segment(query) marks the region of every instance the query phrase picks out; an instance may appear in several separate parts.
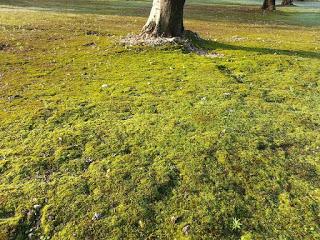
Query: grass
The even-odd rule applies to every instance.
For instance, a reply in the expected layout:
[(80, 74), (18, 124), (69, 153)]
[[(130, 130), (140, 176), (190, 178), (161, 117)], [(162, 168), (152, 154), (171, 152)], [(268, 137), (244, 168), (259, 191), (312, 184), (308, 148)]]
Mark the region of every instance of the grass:
[[(276, 14), (262, 14), (257, 9), (262, 4), (262, 0), (221, 0), (217, 1), (207, 0), (187, 0), (186, 15), (190, 19), (218, 22), (217, 21), (223, 22), (262, 23), (308, 26), (319, 26), (320, 12), (320, 2), (295, 2), (300, 7), (294, 8), (283, 8)], [(110, 15), (134, 16), (141, 17), (147, 17), (151, 3), (151, 0), (99, 0), (57, 0), (53, 1), (49, 0), (0, 0), (0, 5), (12, 8), (19, 7), (27, 7), (34, 10), (67, 12), (93, 14)], [(276, 4), (280, 4), (279, 0)]]
[[(299, 8), (290, 8), (262, 16), (256, 7), (231, 6), (202, 6), (195, 4), (188, 7), (187, 28), (196, 31), (207, 40), (196, 42), (202, 47), (225, 56), (220, 58), (208, 58), (185, 52), (178, 47), (125, 47), (117, 44), (119, 37), (131, 32), (138, 32), (146, 19), (138, 14), (124, 14), (119, 7), (118, 14), (91, 14), (48, 11), (4, 6), (0, 10), (0, 239), (25, 239), (33, 227), (33, 239), (285, 239), (319, 239), (320, 203), (319, 177), (320, 143), (319, 89), (320, 79), (319, 23), (296, 24), (292, 17), (302, 20), (304, 12)], [(127, 4), (134, 7), (133, 13), (139, 9), (139, 2)], [(42, 205), (39, 211), (34, 209), (34, 205)], [(100, 217), (93, 219), (96, 212)]]

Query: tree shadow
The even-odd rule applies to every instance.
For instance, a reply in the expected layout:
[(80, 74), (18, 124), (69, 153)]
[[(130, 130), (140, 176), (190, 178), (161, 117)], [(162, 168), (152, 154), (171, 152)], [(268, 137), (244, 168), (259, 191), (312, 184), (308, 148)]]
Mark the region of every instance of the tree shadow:
[(218, 42), (201, 38), (195, 33), (190, 32), (192, 33), (187, 33), (187, 38), (191, 40), (192, 44), (198, 48), (207, 51), (213, 51), (218, 49), (227, 50), (237, 50), (241, 51), (254, 52), (264, 54), (280, 55), (293, 56), (305, 58), (309, 58), (320, 59), (320, 51), (318, 52), (299, 50), (295, 50), (277, 49), (273, 48), (257, 47), (241, 46)]
[(319, 53), (310, 51), (298, 50), (288, 50), (280, 49), (257, 47), (252, 47), (240, 46), (222, 43), (216, 42), (211, 42), (213, 43), (209, 43), (212, 45), (213, 49), (222, 48), (220, 49), (231, 50), (240, 50), (244, 51), (255, 52), (265, 54), (277, 54), (281, 55), (294, 56), (306, 58), (311, 58), (320, 59), (320, 51)]
[[(196, 1), (188, 3), (185, 8), (185, 15), (187, 19), (215, 22), (233, 22), (237, 24), (242, 23), (248, 24), (249, 23), (259, 23), (263, 24), (268, 23), (279, 26), (283, 25), (300, 26), (319, 26), (319, 20), (320, 12), (313, 12), (300, 6), (296, 8), (300, 10), (290, 12), (284, 11), (278, 11), (270, 13), (262, 13), (259, 5), (253, 5), (249, 3), (228, 3), (221, 1), (200, 4)], [(93, 0), (89, 1), (83, 0), (57, 0), (53, 1), (47, 0), (14, 0), (0, 0), (0, 4), (9, 7), (16, 7), (33, 9), (46, 11), (61, 12), (67, 12), (93, 14), (106, 15), (115, 15), (126, 16), (143, 17), (147, 18), (151, 7), (150, 1), (106, 0)], [(318, 9), (318, 3), (313, 9)]]

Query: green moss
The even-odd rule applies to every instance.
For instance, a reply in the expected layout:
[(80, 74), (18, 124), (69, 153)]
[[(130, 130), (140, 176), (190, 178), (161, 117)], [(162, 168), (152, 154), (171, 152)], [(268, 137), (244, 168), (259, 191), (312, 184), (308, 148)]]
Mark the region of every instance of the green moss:
[[(225, 55), (220, 58), (208, 58), (185, 52), (178, 47), (153, 48), (120, 46), (117, 42), (120, 36), (141, 27), (146, 19), (137, 17), (88, 15), (1, 9), (0, 42), (9, 46), (0, 52), (0, 239), (25, 239), (27, 230), (35, 226), (36, 222), (28, 216), (34, 205), (41, 204), (41, 215), (37, 215), (40, 226), (34, 235), (48, 239), (122, 239), (143, 239), (148, 238), (171, 239), (319, 239), (319, 128), (320, 82), (318, 41), (319, 27), (287, 26), (282, 22), (271, 25), (224, 21), (203, 21), (187, 19), (187, 26), (209, 40), (198, 43), (202, 48)], [(182, 231), (188, 224), (190, 228), (187, 236)], [(102, 215), (101, 219), (93, 219), (96, 212)], [(242, 224), (235, 228), (235, 220)]]

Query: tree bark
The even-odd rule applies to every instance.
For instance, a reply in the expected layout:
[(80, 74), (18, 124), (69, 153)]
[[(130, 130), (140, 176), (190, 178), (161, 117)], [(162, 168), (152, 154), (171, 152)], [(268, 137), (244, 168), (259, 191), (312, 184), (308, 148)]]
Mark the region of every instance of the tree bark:
[(166, 37), (178, 37), (182, 35), (184, 31), (183, 18), (183, 12), (185, 0), (153, 0), (153, 5), (147, 22), (142, 30), (142, 34), (157, 37), (161, 36)]
[(267, 10), (272, 11), (276, 9), (275, 4), (275, 0), (264, 0), (262, 7), (263, 10)]
[(283, 0), (281, 4), (283, 6), (289, 6), (293, 5), (293, 0)]

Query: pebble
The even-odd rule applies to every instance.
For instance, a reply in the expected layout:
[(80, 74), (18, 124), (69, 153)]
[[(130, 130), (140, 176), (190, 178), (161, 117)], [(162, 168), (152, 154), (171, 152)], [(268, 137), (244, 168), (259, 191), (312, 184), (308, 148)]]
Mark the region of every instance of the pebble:
[(41, 207), (41, 205), (37, 204), (32, 207), (37, 211), (40, 211)]
[(93, 160), (92, 158), (88, 158), (84, 161), (88, 164), (90, 164), (94, 161)]
[(109, 87), (109, 85), (108, 84), (104, 84), (100, 87), (103, 89), (105, 89)]
[(142, 229), (143, 228), (145, 227), (145, 223), (141, 220), (139, 220), (139, 225)]
[(171, 223), (174, 224), (176, 223), (177, 219), (177, 217), (176, 216), (172, 216), (171, 219)]
[(93, 217), (92, 216), (92, 220), (99, 220), (103, 217), (101, 213), (95, 213)]
[(189, 224), (185, 226), (184, 226), (182, 230), (185, 235), (188, 235), (190, 230), (190, 225)]

